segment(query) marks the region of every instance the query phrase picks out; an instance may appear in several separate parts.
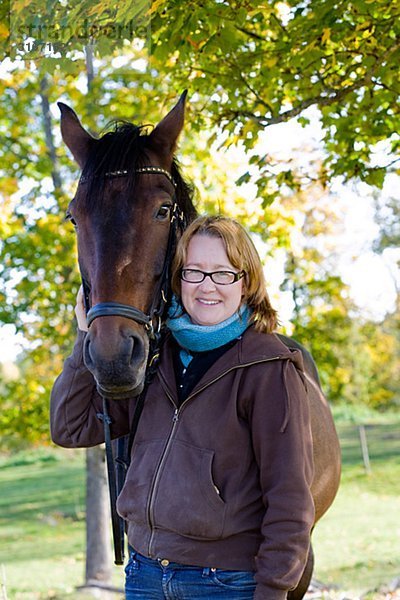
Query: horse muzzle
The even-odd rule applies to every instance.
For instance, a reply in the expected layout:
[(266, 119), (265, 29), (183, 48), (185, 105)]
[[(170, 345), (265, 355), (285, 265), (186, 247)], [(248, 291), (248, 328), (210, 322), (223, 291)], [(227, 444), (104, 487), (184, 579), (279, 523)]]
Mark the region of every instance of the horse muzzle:
[(143, 390), (149, 346), (148, 337), (141, 327), (133, 324), (126, 325), (126, 320), (119, 317), (117, 324), (114, 317), (97, 318), (91, 326), (84, 342), (83, 355), (85, 365), (95, 378), (98, 392), (103, 396), (112, 399), (124, 399), (136, 396)]

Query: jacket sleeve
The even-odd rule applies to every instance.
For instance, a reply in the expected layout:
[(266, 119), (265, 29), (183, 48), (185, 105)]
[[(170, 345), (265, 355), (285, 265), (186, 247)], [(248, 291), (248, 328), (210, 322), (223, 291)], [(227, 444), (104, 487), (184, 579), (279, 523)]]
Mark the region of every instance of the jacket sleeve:
[(305, 568), (310, 544), (310, 535), (314, 520), (314, 504), (310, 489), (313, 477), (313, 451), (309, 409), (304, 382), (290, 359), (263, 365), (264, 373), (257, 371), (264, 383), (260, 384), (251, 408), (251, 421), (254, 453), (260, 469), (260, 481), (264, 504), (266, 508), (261, 531), (263, 539), (256, 560), (256, 577), (257, 585), (254, 600), (281, 600), (286, 598), (288, 591), (296, 587)]
[[(104, 442), (103, 422), (101, 418), (103, 411), (103, 400), (96, 390), (95, 380), (84, 364), (83, 359), (83, 345), (86, 333), (79, 330), (72, 353), (65, 361), (63, 370), (54, 383), (51, 394), (50, 403), (50, 427), (52, 440), (57, 444), (64, 447), (90, 447)], [(109, 401), (109, 413), (112, 421), (111, 428), (111, 436), (115, 438), (129, 433), (129, 405), (132, 401)]]

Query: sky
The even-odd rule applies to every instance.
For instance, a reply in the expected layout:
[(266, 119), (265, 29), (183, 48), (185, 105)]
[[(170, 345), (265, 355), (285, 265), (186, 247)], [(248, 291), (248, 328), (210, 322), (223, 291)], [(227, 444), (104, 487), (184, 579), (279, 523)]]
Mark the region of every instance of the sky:
[[(353, 299), (366, 315), (375, 318), (383, 317), (386, 311), (395, 310), (396, 290), (394, 279), (400, 287), (400, 276), (396, 263), (400, 258), (400, 249), (394, 250), (386, 250), (381, 256), (371, 251), (371, 244), (379, 232), (379, 227), (374, 221), (374, 213), (369, 189), (365, 189), (365, 195), (362, 194), (364, 186), (360, 186), (360, 193), (356, 194), (350, 189), (343, 188), (344, 199), (347, 205), (347, 211), (345, 219), (345, 228), (341, 258), (340, 270), (344, 281), (350, 285)], [(390, 194), (392, 185), (388, 184), (383, 193)]]

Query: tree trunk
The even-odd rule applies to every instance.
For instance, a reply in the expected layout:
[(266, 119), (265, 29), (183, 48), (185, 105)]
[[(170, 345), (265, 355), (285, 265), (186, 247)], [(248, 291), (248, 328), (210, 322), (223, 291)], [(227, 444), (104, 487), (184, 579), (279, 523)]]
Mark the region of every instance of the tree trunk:
[(111, 548), (110, 521), (110, 515), (108, 489), (104, 449), (101, 445), (93, 448), (88, 448), (86, 452), (87, 481), (86, 490), (86, 564), (85, 587), (98, 584), (105, 586), (111, 584), (112, 566), (113, 562)]
[(44, 130), (48, 154), (52, 164), (51, 173), (55, 194), (60, 193), (62, 185), (57, 156), (52, 130), (52, 123), (48, 93), (48, 76), (44, 74), (40, 81), (40, 93), (42, 112)]

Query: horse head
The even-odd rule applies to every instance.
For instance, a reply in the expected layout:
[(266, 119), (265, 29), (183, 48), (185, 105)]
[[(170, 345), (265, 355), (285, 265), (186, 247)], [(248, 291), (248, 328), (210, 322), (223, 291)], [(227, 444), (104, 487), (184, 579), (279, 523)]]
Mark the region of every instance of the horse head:
[(149, 134), (145, 128), (128, 123), (116, 123), (113, 130), (96, 139), (83, 128), (74, 110), (60, 102), (62, 138), (82, 170), (76, 193), (67, 210), (67, 215), (74, 225), (77, 233), (78, 259), (84, 287), (89, 329), (84, 342), (84, 362), (94, 376), (99, 392), (108, 398), (119, 399), (135, 396), (142, 390), (151, 341), (155, 336), (167, 302), (169, 267), (176, 236), (182, 223), (195, 215), (191, 197), (191, 190), (181, 177), (174, 156), (177, 141), (184, 124), (185, 92), (177, 104)]

